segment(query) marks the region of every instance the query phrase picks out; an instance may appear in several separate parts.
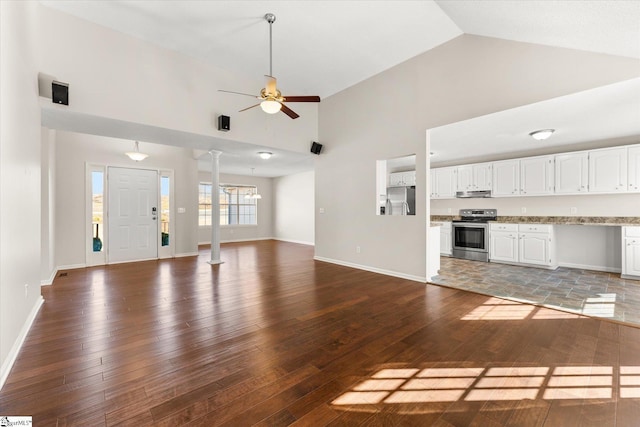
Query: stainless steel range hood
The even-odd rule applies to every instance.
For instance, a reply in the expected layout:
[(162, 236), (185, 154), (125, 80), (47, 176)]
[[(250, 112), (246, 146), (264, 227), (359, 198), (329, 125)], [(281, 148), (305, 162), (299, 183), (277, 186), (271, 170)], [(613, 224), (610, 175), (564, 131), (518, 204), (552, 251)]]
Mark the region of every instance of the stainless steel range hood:
[(491, 196), (491, 190), (481, 190), (477, 191), (460, 191), (456, 192), (455, 197), (458, 198), (490, 198)]

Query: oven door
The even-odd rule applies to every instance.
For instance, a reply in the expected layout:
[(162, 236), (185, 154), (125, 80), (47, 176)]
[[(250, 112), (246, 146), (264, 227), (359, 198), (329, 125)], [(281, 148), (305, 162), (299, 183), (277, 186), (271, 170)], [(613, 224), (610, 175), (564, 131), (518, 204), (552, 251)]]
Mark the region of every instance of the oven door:
[(489, 241), (489, 225), (486, 223), (477, 224), (471, 223), (454, 223), (452, 226), (452, 232), (453, 250), (459, 250), (488, 253)]

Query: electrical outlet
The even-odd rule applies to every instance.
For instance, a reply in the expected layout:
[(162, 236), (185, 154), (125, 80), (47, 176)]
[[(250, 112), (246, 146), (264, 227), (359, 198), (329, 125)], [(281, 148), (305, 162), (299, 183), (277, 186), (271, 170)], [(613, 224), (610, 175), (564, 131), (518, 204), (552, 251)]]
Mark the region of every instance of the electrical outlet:
[(319, 208), (319, 212), (320, 214), (324, 214), (325, 213), (325, 209), (323, 208)]
[(577, 214), (578, 210), (577, 211), (577, 207), (571, 207), (570, 209), (570, 213), (573, 214)]
[(451, 214), (452, 212), (452, 208), (448, 208), (447, 210), (448, 214)]
[(526, 207), (522, 207), (521, 209), (521, 213), (525, 214), (527, 212), (527, 208)]
[(356, 246), (356, 253), (361, 253), (361, 248), (360, 246)]
[(26, 284), (25, 285), (25, 298), (29, 297), (28, 296), (28, 286), (30, 285)]

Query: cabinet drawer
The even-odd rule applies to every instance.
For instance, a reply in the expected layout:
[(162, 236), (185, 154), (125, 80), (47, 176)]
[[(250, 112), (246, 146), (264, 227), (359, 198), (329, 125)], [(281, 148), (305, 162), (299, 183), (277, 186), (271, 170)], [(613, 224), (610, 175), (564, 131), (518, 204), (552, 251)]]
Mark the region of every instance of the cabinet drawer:
[(517, 232), (518, 230), (518, 224), (500, 223), (491, 223), (490, 226), (490, 231), (498, 231)]
[(636, 226), (631, 227), (627, 226), (628, 227), (623, 227), (625, 237), (640, 237), (640, 227), (634, 227)]
[(548, 224), (519, 224), (518, 229), (519, 232), (531, 232), (550, 233), (552, 229), (552, 225)]

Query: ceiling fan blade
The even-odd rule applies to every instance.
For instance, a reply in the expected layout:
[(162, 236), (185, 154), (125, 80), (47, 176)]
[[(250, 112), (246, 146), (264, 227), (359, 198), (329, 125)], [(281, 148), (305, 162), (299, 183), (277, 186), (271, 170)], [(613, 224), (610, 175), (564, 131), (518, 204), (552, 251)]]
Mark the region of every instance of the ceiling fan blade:
[(235, 94), (236, 94), (253, 97), (254, 98), (259, 98), (258, 96), (249, 94), (232, 91), (224, 90), (217, 90), (220, 92)]
[(281, 111), (283, 112), (287, 115), (292, 119), (295, 119), (299, 117), (299, 115), (285, 105), (281, 103)]
[(320, 102), (321, 100), (319, 96), (284, 96), (286, 102)]
[(245, 108), (241, 110), (238, 111), (241, 112), (242, 112), (258, 106), (261, 104), (255, 104), (255, 105)]
[(268, 75), (265, 75), (266, 80), (265, 81), (265, 89), (266, 93), (275, 96), (277, 88), (276, 87), (276, 78)]

